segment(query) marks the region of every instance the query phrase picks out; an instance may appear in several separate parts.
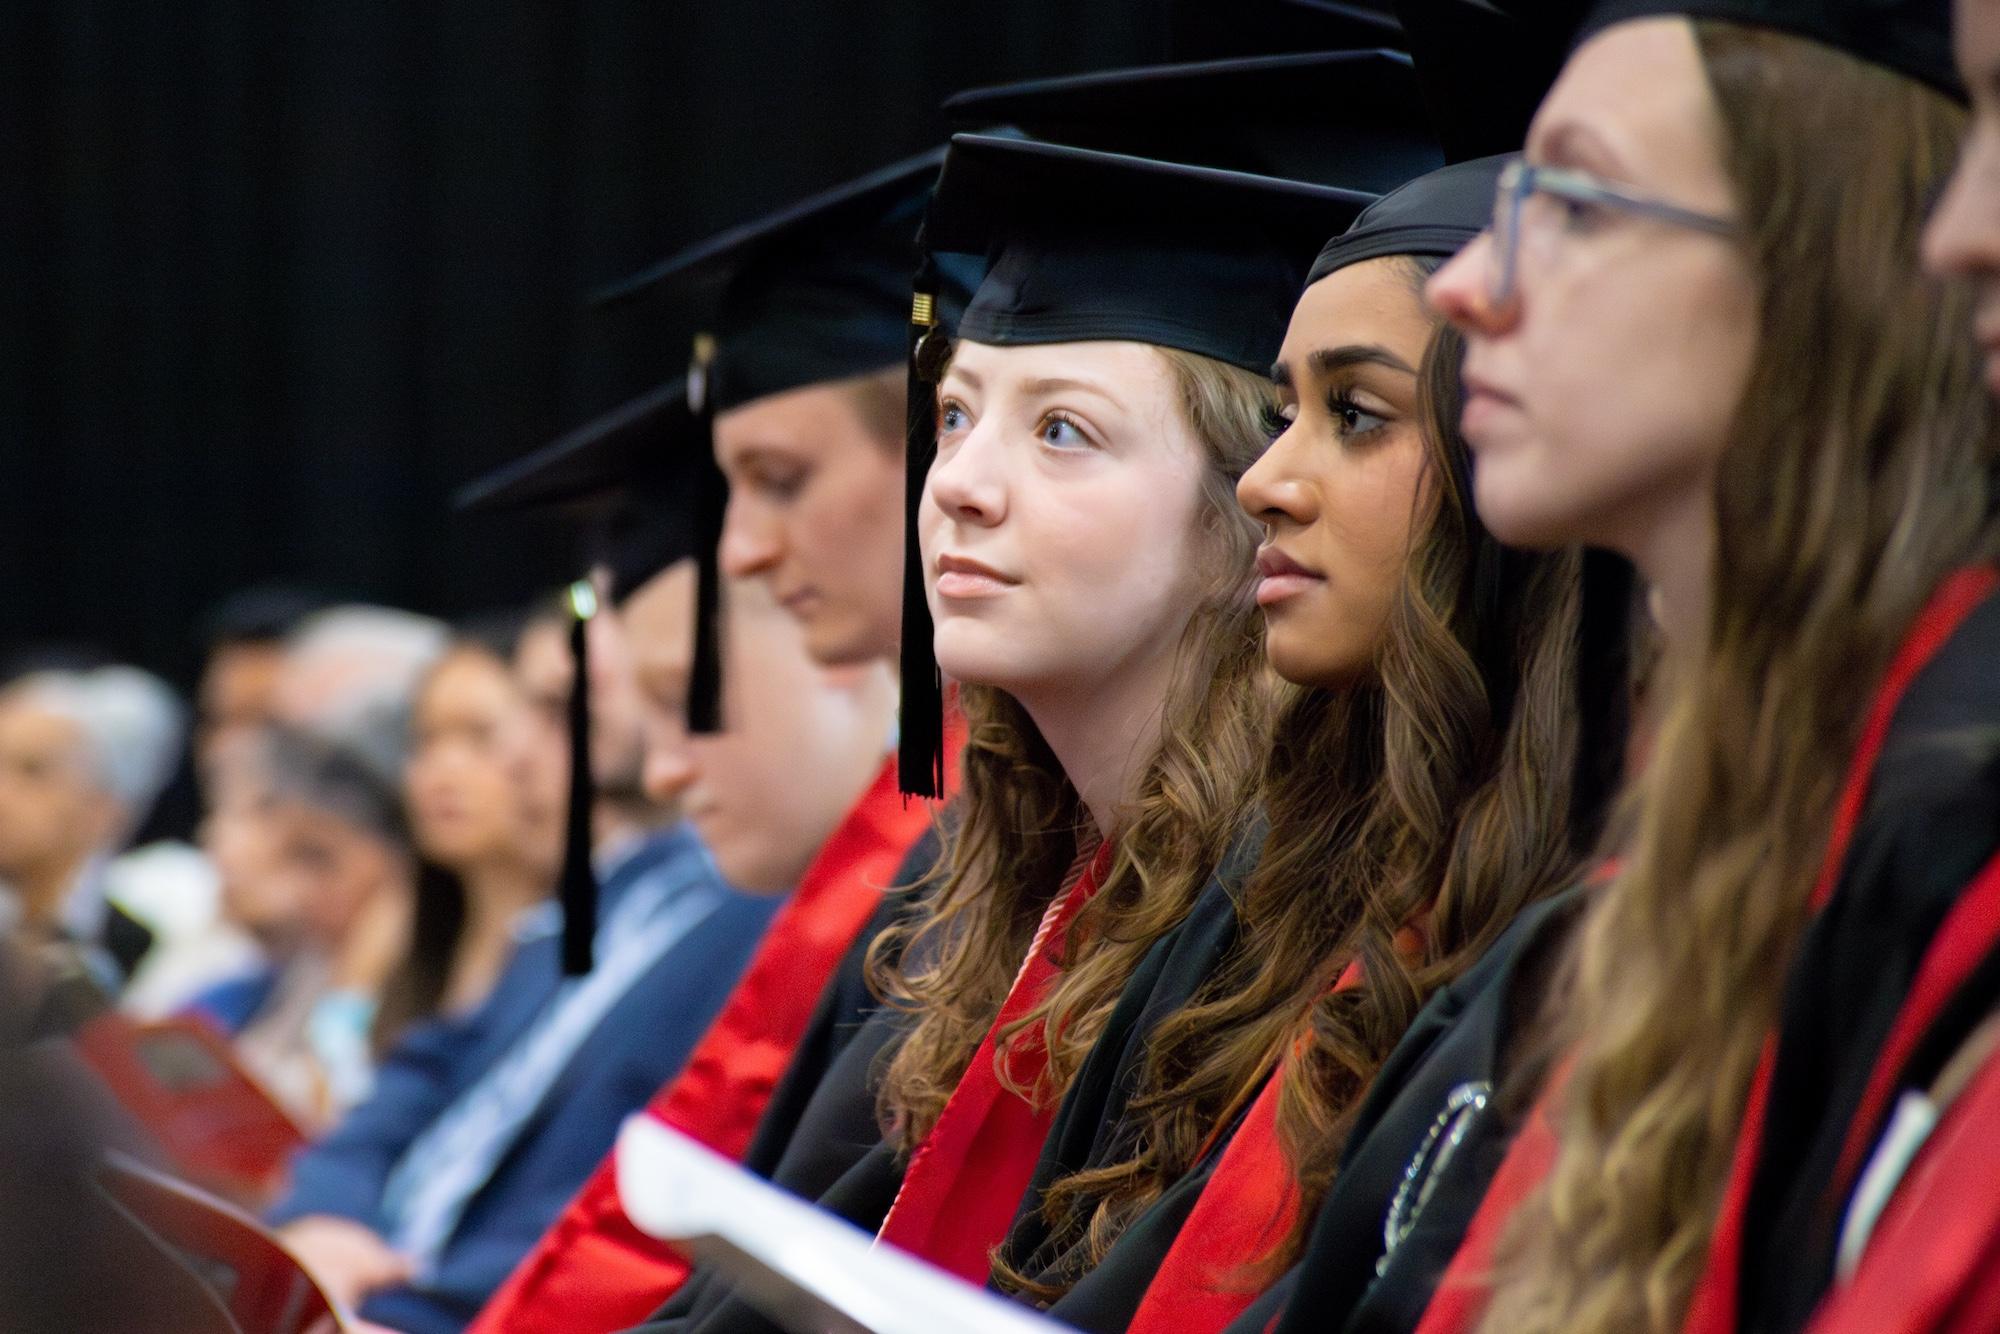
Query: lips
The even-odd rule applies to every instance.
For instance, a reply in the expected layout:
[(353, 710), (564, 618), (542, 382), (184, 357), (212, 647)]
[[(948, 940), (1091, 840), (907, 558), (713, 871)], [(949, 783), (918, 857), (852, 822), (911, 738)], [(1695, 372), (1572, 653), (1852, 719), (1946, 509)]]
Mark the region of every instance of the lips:
[(1019, 581), (983, 563), (968, 557), (946, 553), (937, 560), (936, 590), (941, 599), (968, 600), (995, 597), (1017, 585)]
[(1494, 416), (1519, 407), (1518, 401), (1514, 396), (1468, 368), (1463, 377), (1464, 395), (1459, 426), (1468, 444), (1477, 449), (1482, 442), (1482, 435), (1491, 429)]
[(1275, 546), (1260, 547), (1257, 558), (1257, 567), (1261, 577), (1255, 595), (1257, 605), (1268, 608), (1324, 582), (1324, 577), (1306, 567)]

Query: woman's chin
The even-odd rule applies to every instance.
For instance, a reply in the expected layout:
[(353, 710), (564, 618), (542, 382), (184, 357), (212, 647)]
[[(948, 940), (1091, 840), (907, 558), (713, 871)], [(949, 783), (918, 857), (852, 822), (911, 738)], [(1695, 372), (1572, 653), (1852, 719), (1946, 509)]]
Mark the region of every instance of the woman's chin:
[(1287, 682), (1308, 688), (1335, 689), (1350, 685), (1366, 672), (1366, 660), (1340, 650), (1336, 629), (1323, 624), (1311, 624), (1304, 618), (1289, 616), (1267, 617), (1265, 644), (1266, 658), (1272, 670)]

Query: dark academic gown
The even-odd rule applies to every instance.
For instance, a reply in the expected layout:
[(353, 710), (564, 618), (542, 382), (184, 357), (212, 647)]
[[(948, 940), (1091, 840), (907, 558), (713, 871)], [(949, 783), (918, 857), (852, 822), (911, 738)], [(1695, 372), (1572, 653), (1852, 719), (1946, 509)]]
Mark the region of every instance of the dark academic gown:
[[(1182, 924), (1149, 951), (1121, 993), (1101, 1035), (1061, 1103), (1033, 1177), (1002, 1249), (1011, 1266), (1044, 1283), (1065, 1269), (1066, 1254), (1050, 1236), (1040, 1210), (1046, 1190), (1075, 1172), (1124, 1160), (1132, 1150), (1125, 1110), (1141, 1079), (1150, 1041), (1160, 1022), (1188, 1004), (1233, 948), (1238, 936), (1237, 897), (1262, 850), (1265, 831), (1262, 824), (1235, 845)], [(1192, 1174), (1174, 1185), (1129, 1226), (1108, 1254), (1048, 1309), (1051, 1317), (1086, 1331), (1122, 1331), (1130, 1321), (1149, 1280), (1172, 1245), (1213, 1164), (1213, 1155)]]
[(1709, 1330), (1795, 1331), (1804, 1328), (1832, 1283), (1839, 1236), (1855, 1181), (1888, 1123), (1902, 1089), (1926, 1089), (1972, 1031), (2000, 1002), (2000, 905), (1980, 878), (2000, 850), (2000, 597), (1991, 578), (1959, 575), (1962, 620), (1947, 625), (1949, 585), (1910, 636), (1949, 632), (1897, 701), (1833, 895), (1806, 930), (1787, 983), (1762, 1133), (1751, 1146), (1740, 1223), (1722, 1228), (1704, 1297), (1722, 1297), (1718, 1262), (1735, 1270), (1733, 1323), (1722, 1300), (1696, 1311)]
[(915, 886), (890, 892), (847, 952), (821, 995), (810, 1023), (767, 1106), (743, 1160), (745, 1168), (771, 1180), (790, 1154), (793, 1158), (792, 1174), (803, 1182), (836, 1180), (841, 1169), (832, 1163), (807, 1166), (798, 1160), (813, 1151), (811, 1141), (827, 1128), (817, 1124), (803, 1137), (799, 1132), (818, 1088), (879, 1007), (866, 980), (866, 959), (875, 939), (885, 930), (914, 914), (922, 904), (926, 883), (942, 852), (940, 835), (933, 827), (911, 848), (896, 877), (896, 886)]
[[(750, 956), (780, 899), (739, 894), (725, 886), (688, 826), (658, 834), (605, 879), (605, 907), (647, 876), (670, 875), (686, 880), (687, 892), (716, 896), (716, 906), (639, 976), (573, 1053), (489, 1179), (472, 1197), (431, 1273), (417, 1285), (384, 1290), (362, 1304), (360, 1315), (408, 1334), (456, 1334), (519, 1261), (612, 1145), (620, 1121), (680, 1067)], [(559, 934), (550, 932), (518, 946), (488, 1000), (469, 1016), (419, 1024), (401, 1039), (378, 1069), (375, 1089), (334, 1131), (295, 1161), (292, 1192), (270, 1213), (274, 1225), (317, 1213), (346, 1217), (383, 1231), (382, 1202), (387, 1181), (405, 1151), (527, 1033), (562, 983)]]
[[(1182, 923), (1156, 943), (1140, 963), (1057, 1113), (1049, 1141), (1037, 1168), (1031, 1196), (1063, 1170), (1062, 1164), (1089, 1153), (1099, 1123), (1114, 1124), (1136, 1076), (1145, 1036), (1164, 1014), (1186, 1003), (1235, 934), (1234, 889), (1254, 863), (1264, 834), (1260, 824), (1225, 860)], [(879, 1231), (901, 1187), (905, 1162), (881, 1137), (874, 1117), (875, 1079), (883, 1053), (906, 1020), (877, 1011), (842, 1052), (793, 1133), (788, 1153), (770, 1179), (869, 1232)], [(732, 1290), (719, 1275), (701, 1272), (639, 1334), (773, 1334), (781, 1328)], [(1015, 1227), (1037, 1227), (1024, 1200)], [(808, 1176), (826, 1177), (835, 1168), (841, 1169), (815, 1194)], [(865, 1126), (870, 1143), (861, 1149), (853, 1133)]]
[[(1512, 1040), (1538, 1013), (1546, 973), (1586, 891), (1579, 888), (1527, 908), (1472, 967), (1430, 999), (1379, 1071), (1359, 1109), (1332, 1188), (1321, 1206), (1299, 1262), (1229, 1327), (1229, 1334), (1264, 1334), (1277, 1318), (1279, 1331), (1408, 1331), (1416, 1325), (1514, 1135), (1522, 1108), (1512, 1107), (1504, 1081)], [(1429, 1196), (1384, 1262), (1386, 1224), (1399, 1191), (1436, 1128), (1449, 1122), (1454, 1093), (1469, 1086), (1490, 1088), (1486, 1106), (1457, 1123), (1464, 1135), (1441, 1162), (1433, 1149), (1412, 1179), (1406, 1202), (1428, 1185)]]
[[(1926, 1087), (2000, 993), (2000, 877), (1983, 876), (2000, 840), (2000, 603), (1992, 571), (1975, 570), (1948, 579), (1914, 626), (1872, 703), (1862, 746), (1852, 762), (1828, 852), (1836, 872), (1815, 890), (1815, 910), (1788, 975), (1778, 1030), (1748, 1113), (1707, 1265), (1691, 1306), (1684, 1334), (1801, 1330), (1830, 1288), (1840, 1229), (1857, 1176), (1886, 1126), (1901, 1089)], [(1432, 1308), (1426, 1329), (1463, 1329), (1482, 1306), (1478, 1228), (1453, 1267), (1450, 1309)], [(1534, 1186), (1545, 1144), (1485, 1204), (1496, 1227)], [(1301, 1322), (1315, 1316), (1301, 1279), (1295, 1306)]]

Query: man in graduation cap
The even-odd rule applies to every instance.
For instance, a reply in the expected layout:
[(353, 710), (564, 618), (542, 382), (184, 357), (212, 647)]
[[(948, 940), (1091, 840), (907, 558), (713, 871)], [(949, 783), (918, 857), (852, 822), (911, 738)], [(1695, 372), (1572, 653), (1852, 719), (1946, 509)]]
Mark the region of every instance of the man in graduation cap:
[[(563, 875), (564, 932), (521, 941), (489, 999), (470, 1015), (445, 1018), (412, 1032), (383, 1060), (374, 1094), (296, 1164), (293, 1190), (272, 1214), (293, 1247), (336, 1296), (385, 1326), (418, 1334), (460, 1329), (604, 1154), (622, 1118), (683, 1065), (760, 941), (779, 899), (734, 890), (692, 827), (667, 805), (642, 814), (629, 785), (631, 721), (592, 728), (585, 688), (572, 711), (571, 837)], [(599, 592), (670, 628), (666, 655), (685, 663), (692, 634), (694, 575), (687, 556), (700, 524), (679, 477), (631, 497), (616, 520), (595, 525), (603, 540), (600, 578), (571, 589), (571, 638), (585, 683), (620, 665), (605, 652), (592, 672), (589, 648), (610, 649), (619, 630), (593, 606)], [(599, 423), (485, 486), (485, 503), (521, 502), (550, 494), (611, 432)], [(789, 755), (768, 743), (758, 787), (780, 778)], [(788, 802), (770, 823), (777, 834), (811, 814)], [(813, 714), (782, 740), (798, 744), (821, 720)], [(599, 776), (612, 780), (612, 805), (593, 799)], [(751, 645), (776, 659), (784, 641), (764, 639)], [(803, 836), (807, 855), (823, 831), (823, 823)]]
[[(713, 318), (696, 344), (687, 384), (669, 391), (691, 405), (695, 451), (716, 461), (728, 481), (727, 508), (715, 510), (712, 578), (757, 581), (798, 621), (811, 656), (829, 668), (852, 672), (898, 662), (904, 537), (901, 513), (909, 288), (917, 224), (941, 155), (932, 153), (900, 162), (696, 245), (609, 292), (609, 301), (652, 292), (707, 310)], [(900, 797), (885, 726), (874, 780), (825, 844), (686, 1070), (654, 1096), (648, 1111), (719, 1151), (768, 1171), (816, 1078), (869, 1000), (861, 976), (861, 951), (900, 901), (883, 887), (917, 880), (934, 855), (930, 807)], [(680, 1257), (637, 1231), (621, 1211), (608, 1159), (475, 1322), (476, 1330), (610, 1330), (640, 1320), (670, 1294), (687, 1270)], [(947, 276), (932, 318), (949, 318), (969, 284)], [(957, 737), (940, 735), (942, 769)]]

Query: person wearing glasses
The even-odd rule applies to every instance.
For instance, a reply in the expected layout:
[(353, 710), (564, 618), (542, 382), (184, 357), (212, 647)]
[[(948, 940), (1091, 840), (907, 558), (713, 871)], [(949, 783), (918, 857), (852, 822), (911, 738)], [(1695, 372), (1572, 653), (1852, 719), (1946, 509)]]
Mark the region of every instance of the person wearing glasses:
[(1511, 1017), (1541, 1031), (1525, 1067), (1550, 1073), (1418, 1327), (1424, 1330), (1802, 1329), (1870, 1228), (1870, 1201), (1898, 1169), (1897, 1095), (1925, 1078), (1910, 1002), (1932, 994), (1936, 945), (1969, 946), (1950, 926), (1962, 891), (2000, 842), (1992, 668), (1995, 433), (1970, 339), (1968, 293), (1920, 274), (1918, 242), (1930, 189), (1948, 170), (1961, 124), (1943, 4), (1613, 2), (1595, 6), (1497, 196), (1493, 229), (1431, 280), (1431, 299), (1468, 338), (1465, 413), (1479, 516), (1502, 541), (1534, 547), (1580, 542), (1628, 555), (1646, 582), (1665, 648), (1657, 743), (1615, 833), (1621, 861), (1562, 946), (1544, 1004)]

